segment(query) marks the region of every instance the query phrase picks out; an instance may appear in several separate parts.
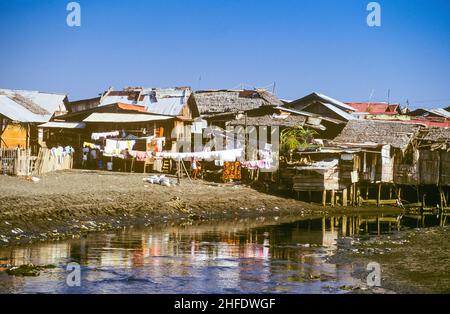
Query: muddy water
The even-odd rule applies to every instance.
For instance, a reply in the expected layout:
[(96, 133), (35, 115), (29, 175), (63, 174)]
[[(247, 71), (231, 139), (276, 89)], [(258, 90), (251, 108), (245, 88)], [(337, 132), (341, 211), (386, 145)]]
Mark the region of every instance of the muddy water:
[[(140, 229), (133, 228), (115, 232), (91, 234), (82, 239), (0, 249), (0, 264), (4, 267), (8, 265), (20, 266), (25, 264), (44, 265), (53, 264), (56, 268), (42, 270), (39, 277), (14, 277), (0, 271), (0, 293), (344, 293), (356, 288), (366, 292), (365, 283), (353, 277), (354, 270), (352, 264), (331, 263), (329, 258), (335, 254), (340, 242), (356, 234), (365, 234), (372, 237), (382, 233), (394, 233), (405, 225), (412, 227), (425, 222), (400, 216), (372, 215), (368, 216), (341, 216), (304, 219), (286, 223), (258, 220), (223, 223)], [(66, 265), (72, 261), (81, 265), (81, 287), (69, 287), (66, 281), (67, 275)]]

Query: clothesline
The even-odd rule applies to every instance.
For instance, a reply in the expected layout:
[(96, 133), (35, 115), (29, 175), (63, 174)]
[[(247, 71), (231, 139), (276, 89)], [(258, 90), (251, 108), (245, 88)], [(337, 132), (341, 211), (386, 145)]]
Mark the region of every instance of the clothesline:
[(236, 161), (238, 159), (242, 157), (243, 153), (243, 149), (232, 149), (234, 150), (229, 150), (201, 152), (192, 152), (180, 153), (166, 152), (156, 153), (157, 157), (169, 158), (177, 160), (188, 158), (192, 158), (208, 160)]

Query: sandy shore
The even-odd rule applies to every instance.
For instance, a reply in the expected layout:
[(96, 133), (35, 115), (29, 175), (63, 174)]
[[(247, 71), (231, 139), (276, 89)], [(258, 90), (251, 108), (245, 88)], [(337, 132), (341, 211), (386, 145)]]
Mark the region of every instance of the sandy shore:
[(218, 185), (197, 181), (192, 184), (186, 179), (182, 180), (180, 185), (168, 187), (143, 182), (144, 174), (134, 174), (71, 170), (41, 176), (39, 182), (33, 182), (24, 178), (0, 176), (0, 245), (9, 245), (17, 243), (27, 243), (38, 240), (61, 239), (68, 237), (78, 237), (84, 232), (107, 230), (133, 225), (147, 225), (165, 223), (178, 223), (188, 220), (203, 220), (224, 219), (231, 220), (235, 218), (267, 216), (276, 216), (321, 214), (325, 212), (321, 207), (305, 203), (292, 199), (261, 193), (246, 186)]

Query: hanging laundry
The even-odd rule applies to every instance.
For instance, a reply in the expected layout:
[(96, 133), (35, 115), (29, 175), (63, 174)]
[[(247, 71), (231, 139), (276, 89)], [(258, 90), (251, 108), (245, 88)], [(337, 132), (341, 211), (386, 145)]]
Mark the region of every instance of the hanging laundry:
[(159, 152), (156, 153), (156, 156), (166, 158), (171, 158), (177, 160), (179, 159), (192, 158), (210, 160), (220, 160), (224, 162), (226, 161), (230, 162), (235, 161), (239, 158), (241, 158), (243, 154), (243, 149), (232, 149), (234, 150), (216, 151), (190, 152), (185, 153)]
[(84, 142), (83, 145), (84, 148), (85, 146), (90, 148), (93, 149), (99, 149), (100, 151), (101, 147), (102, 146), (88, 142)]
[(133, 157), (135, 157), (137, 161), (145, 161), (148, 155), (147, 152), (135, 151), (135, 156)]
[(96, 141), (97, 140), (101, 139), (105, 139), (109, 137), (117, 137), (119, 135), (119, 131), (113, 131), (111, 132), (106, 132), (92, 133), (91, 135), (91, 139)]
[(266, 159), (262, 160), (246, 161), (242, 162), (242, 167), (248, 169), (252, 170), (261, 169), (269, 169), (272, 167), (273, 161), (272, 159)]
[(223, 173), (223, 179), (226, 180), (240, 180), (241, 178), (241, 166), (240, 162), (224, 162)]

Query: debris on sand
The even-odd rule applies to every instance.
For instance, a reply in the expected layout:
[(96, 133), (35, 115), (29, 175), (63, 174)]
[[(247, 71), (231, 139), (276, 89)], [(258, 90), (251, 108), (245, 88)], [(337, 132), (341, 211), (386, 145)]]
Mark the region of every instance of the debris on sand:
[(175, 185), (175, 183), (170, 181), (171, 180), (164, 175), (156, 176), (158, 175), (153, 175), (149, 177), (143, 179), (143, 181), (152, 184), (158, 184), (162, 186), (165, 186), (170, 187), (171, 185)]

